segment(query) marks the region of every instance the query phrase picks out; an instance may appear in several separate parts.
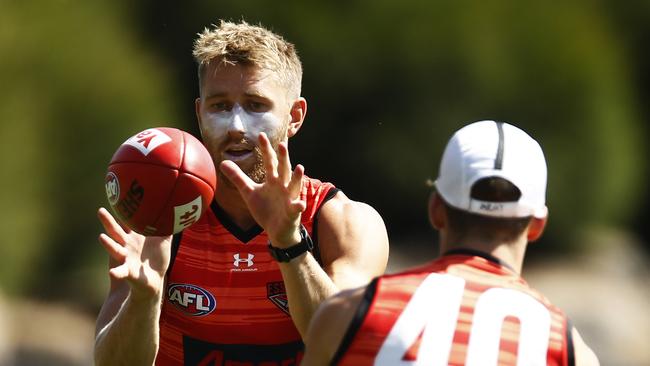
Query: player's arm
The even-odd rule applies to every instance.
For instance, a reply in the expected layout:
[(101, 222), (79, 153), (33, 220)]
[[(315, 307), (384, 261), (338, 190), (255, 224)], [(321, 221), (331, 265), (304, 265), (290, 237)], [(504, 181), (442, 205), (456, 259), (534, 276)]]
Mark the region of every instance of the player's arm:
[(99, 240), (109, 255), (109, 273), (111, 282), (109, 294), (103, 305), (97, 320), (94, 354), (96, 365), (153, 365), (158, 348), (160, 307), (164, 285), (164, 275), (169, 264), (171, 237), (144, 237), (121, 227), (105, 209), (100, 209), (98, 215), (107, 233), (101, 234)]
[[(292, 320), (303, 337), (306, 333), (311, 317), (321, 302), (342, 289), (368, 283), (372, 277), (382, 274), (386, 265), (388, 253), (388, 241), (385, 226), (380, 216), (370, 206), (350, 200), (341, 193), (322, 206), (318, 222), (318, 240), (324, 269), (320, 266), (311, 253), (307, 252), (279, 265), (285, 284)], [(279, 143), (277, 155), (264, 132), (258, 136), (266, 173), (265, 183), (255, 183), (232, 161), (221, 162), (220, 169), (237, 188), (257, 223), (265, 229), (273, 246), (286, 249), (301, 242), (299, 226), (301, 214), (307, 206), (300, 196), (304, 168), (299, 165), (292, 172), (286, 143)]]
[(303, 336), (315, 311), (324, 300), (342, 290), (366, 285), (373, 278), (384, 273), (388, 256), (388, 239), (384, 223), (379, 214), (369, 205), (348, 199), (341, 191), (337, 195), (322, 206), (318, 219), (318, 241), (323, 267), (321, 267), (312, 254), (308, 253), (280, 265), (287, 292), (290, 312), (295, 325)]
[(356, 312), (364, 293), (365, 287), (355, 289), (345, 290), (323, 302), (314, 315), (311, 322), (305, 338), (306, 350), (301, 365), (306, 366), (319, 366), (330, 365), (333, 358), (339, 348), (352, 319)]
[(572, 336), (574, 348), (575, 364), (577, 366), (600, 366), (599, 361), (597, 357), (593, 351), (589, 348), (583, 340), (576, 328), (574, 327), (572, 330)]
[(100, 313), (97, 324), (94, 354), (96, 365), (153, 365), (158, 348), (158, 322), (160, 314), (160, 299), (156, 297), (149, 297), (138, 299), (130, 296), (128, 284), (121, 289), (110, 293)]

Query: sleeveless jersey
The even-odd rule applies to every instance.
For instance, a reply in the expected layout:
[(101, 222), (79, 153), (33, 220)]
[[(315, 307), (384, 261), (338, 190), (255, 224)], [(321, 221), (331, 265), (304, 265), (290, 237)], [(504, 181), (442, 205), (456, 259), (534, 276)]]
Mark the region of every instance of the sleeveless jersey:
[[(172, 246), (172, 263), (168, 272), (160, 319), (160, 345), (155, 365), (297, 365), (302, 357), (303, 345), (300, 336), (289, 315), (287, 298), (281, 272), (278, 265), (268, 252), (268, 236), (258, 225), (245, 232), (232, 222), (214, 201), (211, 210), (207, 210), (199, 221), (176, 237)], [(315, 247), (312, 253), (320, 261), (317, 245), (316, 221), (320, 207), (338, 191), (333, 185), (304, 177), (301, 195), (308, 204), (302, 215), (301, 221), (313, 239)]]
[(425, 266), (398, 274), (382, 276), (374, 280), (368, 288), (333, 360), (333, 364), (362, 366), (367, 365), (410, 365), (412, 361), (418, 360), (418, 365), (573, 365), (573, 345), (571, 337), (571, 326), (563, 312), (551, 303), (540, 293), (530, 288), (521, 277), (497, 259), (485, 254), (468, 250), (456, 250)]

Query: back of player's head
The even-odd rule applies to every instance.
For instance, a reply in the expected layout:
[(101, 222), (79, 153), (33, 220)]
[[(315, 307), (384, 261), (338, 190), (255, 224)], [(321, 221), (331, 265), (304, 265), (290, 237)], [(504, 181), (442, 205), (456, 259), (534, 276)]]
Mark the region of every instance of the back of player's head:
[(297, 98), (300, 94), (302, 74), (302, 67), (293, 44), (288, 42), (278, 35), (263, 27), (251, 25), (245, 22), (236, 23), (221, 21), (219, 25), (214, 25), (210, 28), (205, 28), (203, 32), (199, 34), (194, 44), (193, 54), (199, 68), (199, 81), (208, 65), (217, 62), (217, 66), (228, 65), (236, 65), (251, 66), (271, 71), (277, 76), (279, 82), (287, 89), (290, 97)]
[(522, 130), (507, 123), (491, 121), (481, 121), (467, 125), (456, 132), (447, 144), (440, 166), (439, 175), (435, 183), (436, 190), (447, 206), (450, 229), (457, 233), (472, 231), (494, 236), (499, 239), (510, 241), (520, 234), (526, 227), (531, 217), (544, 218), (547, 214), (545, 198), (547, 175), (546, 163), (542, 149), (536, 141)]
[[(528, 226), (533, 216), (519, 217), (498, 217), (478, 214), (456, 208), (442, 199), (446, 209), (448, 229), (454, 238), (459, 239), (465, 237), (477, 237), (483, 240), (505, 242), (512, 242), (519, 238)], [(478, 199), (496, 203), (506, 203), (516, 201), (521, 194), (518, 188), (508, 181), (499, 177), (488, 177), (477, 181), (473, 186), (472, 195)]]
[[(532, 216), (542, 218), (547, 214), (545, 199), (547, 172), (545, 159), (541, 148), (535, 140), (519, 128), (503, 122), (481, 121), (467, 125), (456, 132), (449, 141), (444, 152), (435, 186), (438, 192), (446, 202), (457, 209), (485, 216), (511, 218)], [(518, 197), (505, 201), (501, 200), (483, 199), (484, 196), (490, 197), (491, 188), (498, 195), (496, 183), (475, 188), (476, 183), (490, 177), (497, 177), (511, 183), (519, 193)]]

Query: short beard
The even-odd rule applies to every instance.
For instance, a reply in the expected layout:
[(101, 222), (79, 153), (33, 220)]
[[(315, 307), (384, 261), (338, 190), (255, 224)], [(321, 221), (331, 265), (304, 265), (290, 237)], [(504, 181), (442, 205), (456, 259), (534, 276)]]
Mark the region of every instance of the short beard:
[[(255, 158), (255, 162), (250, 170), (246, 171), (241, 170), (252, 180), (256, 183), (260, 184), (265, 182), (266, 176), (266, 171), (264, 165), (263, 155), (259, 146), (253, 148), (253, 153)], [(277, 155), (280, 141), (281, 141), (279, 137), (275, 137), (270, 140), (271, 146)], [(277, 136), (286, 136), (288, 126), (287, 124), (280, 132)], [(219, 178), (224, 180), (229, 186), (232, 186), (232, 183), (220, 174)]]
[[(255, 158), (255, 162), (250, 170), (243, 170), (241, 166), (238, 168), (252, 180), (256, 183), (260, 184), (264, 182), (266, 177), (266, 173), (263, 162), (261, 150), (259, 147), (255, 147), (253, 151)], [(217, 166), (215, 166), (217, 174), (217, 184), (224, 184), (231, 188), (235, 188), (232, 182), (222, 173), (217, 163)], [(217, 160), (213, 158), (213, 161), (217, 161)]]
[[(253, 181), (259, 184), (263, 183), (266, 177), (266, 173), (264, 165), (262, 153), (260, 147), (256, 146), (253, 151), (256, 161), (253, 167), (249, 172), (245, 172)], [(281, 137), (286, 137), (289, 125), (287, 122), (274, 137), (269, 137), (272, 149), (275, 151), (276, 155), (278, 154), (278, 148), (281, 141)]]
[[(266, 172), (264, 166), (263, 158), (261, 150), (259, 147), (255, 147), (253, 151), (254, 156), (256, 161), (252, 168), (249, 172), (245, 172), (250, 179), (256, 183), (260, 184), (264, 182), (266, 177)], [(275, 149), (277, 153), (277, 147), (274, 146), (274, 151)]]

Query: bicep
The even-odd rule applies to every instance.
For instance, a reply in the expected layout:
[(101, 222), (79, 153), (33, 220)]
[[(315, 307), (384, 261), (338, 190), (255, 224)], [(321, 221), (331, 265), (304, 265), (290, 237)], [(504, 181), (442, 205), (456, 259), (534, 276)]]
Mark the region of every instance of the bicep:
[(326, 203), (320, 211), (318, 226), (318, 238), (323, 266), (334, 283), (341, 289), (351, 288), (367, 284), (373, 278), (384, 273), (388, 257), (388, 238), (385, 226), (381, 217), (374, 208), (364, 203), (349, 200), (343, 193), (339, 192), (336, 197)]

